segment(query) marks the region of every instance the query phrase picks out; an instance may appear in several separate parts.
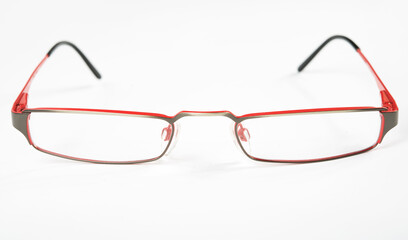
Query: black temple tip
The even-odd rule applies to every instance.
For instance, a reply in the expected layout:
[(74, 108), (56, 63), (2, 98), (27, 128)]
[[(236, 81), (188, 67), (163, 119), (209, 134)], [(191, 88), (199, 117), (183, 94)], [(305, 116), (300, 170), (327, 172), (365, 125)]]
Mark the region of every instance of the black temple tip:
[(91, 63), (88, 59), (82, 52), (81, 50), (72, 43), (67, 41), (61, 41), (57, 43), (48, 51), (47, 56), (50, 57), (52, 53), (53, 53), (55, 49), (62, 45), (67, 45), (73, 48), (81, 57), (84, 61), (95, 76), (97, 79), (101, 79), (102, 77), (100, 73), (97, 70)]
[(308, 57), (298, 68), (298, 72), (301, 72), (315, 57), (327, 44), (333, 40), (337, 39), (341, 39), (347, 41), (356, 51), (360, 49), (359, 48), (358, 45), (349, 38), (345, 36), (341, 35), (335, 35), (331, 37), (330, 37), (325, 41)]

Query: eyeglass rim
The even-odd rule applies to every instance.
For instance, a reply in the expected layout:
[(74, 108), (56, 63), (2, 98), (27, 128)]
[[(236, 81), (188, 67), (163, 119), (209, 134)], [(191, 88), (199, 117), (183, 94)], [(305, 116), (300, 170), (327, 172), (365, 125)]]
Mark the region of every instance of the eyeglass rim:
[[(339, 39), (348, 42), (360, 56), (366, 64), (374, 76), (376, 81), (382, 102), (382, 108), (369, 107), (360, 107), (365, 109), (343, 109), (346, 111), (366, 111), (367, 108), (371, 111), (379, 111), (382, 118), (382, 133), (378, 141), (380, 143), (386, 133), (398, 124), (398, 113), (399, 109), (395, 100), (374, 69), (357, 44), (349, 38), (341, 35), (334, 35), (325, 40), (298, 68), (298, 72), (303, 71), (325, 46), (334, 40)], [(43, 64), (59, 46), (66, 45), (74, 49), (81, 57), (97, 79), (101, 79), (101, 75), (94, 66), (78, 47), (71, 43), (66, 41), (62, 41), (57, 43), (52, 47), (33, 72), (16, 99), (11, 109), (13, 125), (28, 138), (27, 127), (28, 119), (32, 111), (51, 110), (53, 109), (31, 109), (27, 107), (29, 90), (33, 79)], [(278, 116), (281, 114), (308, 114), (314, 112), (336, 112), (335, 110), (327, 108), (325, 110), (321, 109), (313, 111), (307, 110), (292, 110), (277, 112), (256, 113), (237, 116), (228, 111), (199, 112), (191, 111), (182, 111), (172, 117), (160, 114), (152, 113), (145, 113), (125, 111), (89, 109), (88, 112), (105, 112), (102, 114), (111, 114), (118, 113), (123, 114), (144, 116), (160, 118), (173, 123), (179, 119), (186, 116), (223, 116), (228, 117), (236, 122), (257, 117), (269, 117), (273, 115)], [(77, 111), (84, 112), (85, 108), (80, 110), (76, 109)], [(73, 111), (74, 109), (69, 109)]]
[[(381, 142), (389, 126), (395, 121), (395, 117), (386, 112), (387, 108), (369, 107), (337, 107), (335, 108), (318, 108), (265, 112), (253, 113), (237, 116), (229, 111), (181, 111), (173, 116), (168, 116), (163, 114), (143, 112), (139, 112), (118, 110), (98, 109), (78, 108), (29, 108), (23, 111), (21, 114), (13, 113), (13, 124), (27, 139), (30, 145), (42, 152), (67, 159), (97, 163), (122, 164), (139, 163), (157, 160), (164, 156), (169, 149), (173, 141), (176, 121), (184, 117), (201, 116), (220, 116), (230, 118), (234, 123), (234, 134), (239, 146), (246, 156), (253, 160), (271, 162), (291, 162), (296, 163), (321, 161), (341, 158), (365, 152), (373, 148)], [(350, 153), (334, 156), (316, 159), (296, 160), (277, 160), (256, 158), (247, 153), (239, 138), (237, 128), (238, 124), (245, 120), (278, 116), (293, 115), (318, 114), (344, 113), (357, 112), (370, 112), (377, 111), (381, 114), (381, 129), (379, 137), (374, 145), (362, 150)], [(168, 143), (166, 147), (158, 157), (140, 160), (122, 161), (107, 161), (79, 158), (57, 153), (47, 150), (35, 145), (31, 138), (29, 127), (29, 117), (31, 113), (48, 113), (71, 114), (87, 114), (108, 115), (134, 117), (141, 117), (158, 119), (166, 121), (171, 125), (173, 130)]]

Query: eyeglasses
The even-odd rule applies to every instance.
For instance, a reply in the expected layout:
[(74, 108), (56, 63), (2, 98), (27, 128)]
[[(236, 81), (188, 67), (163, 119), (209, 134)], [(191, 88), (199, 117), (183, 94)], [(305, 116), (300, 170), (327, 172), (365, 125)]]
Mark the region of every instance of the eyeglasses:
[[(14, 127), (22, 133), (33, 147), (40, 151), (60, 157), (76, 160), (98, 163), (140, 163), (159, 159), (175, 145), (178, 131), (177, 121), (182, 118), (192, 116), (223, 116), (232, 120), (235, 139), (242, 150), (249, 158), (260, 161), (281, 162), (310, 162), (336, 159), (365, 152), (372, 149), (380, 143), (388, 131), (398, 124), (398, 108), (395, 101), (357, 45), (347, 37), (337, 35), (329, 38), (324, 42), (299, 66), (298, 71), (302, 71), (328, 43), (335, 39), (345, 40), (354, 48), (373, 73), (377, 83), (382, 101), (382, 107), (344, 107), (307, 109), (254, 113), (237, 116), (228, 111), (182, 111), (173, 116), (155, 113), (113, 110), (73, 108), (31, 108), (27, 106), (30, 86), (36, 74), (44, 63), (60, 45), (68, 45), (78, 53), (96, 77), (100, 79), (101, 75), (82, 52), (73, 43), (62, 41), (52, 47), (34, 71), (16, 100), (12, 108), (12, 120)], [(121, 141), (121, 139), (131, 139), (131, 141)]]

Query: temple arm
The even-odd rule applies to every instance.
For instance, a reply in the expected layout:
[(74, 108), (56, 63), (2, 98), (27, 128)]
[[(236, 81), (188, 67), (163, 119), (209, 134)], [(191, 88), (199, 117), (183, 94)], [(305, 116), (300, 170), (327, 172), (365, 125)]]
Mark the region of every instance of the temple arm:
[(381, 80), (370, 63), (367, 59), (363, 54), (358, 46), (350, 39), (344, 36), (338, 35), (336, 35), (329, 38), (320, 45), (298, 68), (298, 71), (301, 72), (316, 56), (325, 46), (333, 40), (338, 39), (344, 40), (348, 42), (356, 51), (361, 57), (368, 66), (374, 75), (379, 89), (382, 100), (383, 106), (387, 108), (387, 111), (397, 111), (398, 109), (397, 105), (394, 99)]
[(350, 39), (344, 36), (336, 35), (329, 38), (320, 45), (298, 68), (298, 71), (301, 72), (316, 56), (325, 46), (333, 40), (338, 39), (344, 40), (348, 42), (356, 51), (367, 65), (370, 69), (374, 76), (376, 80), (377, 85), (379, 89), (382, 102), (382, 106), (388, 110), (382, 111), (381, 112), (384, 119), (383, 136), (387, 132), (392, 128), (396, 126), (398, 122), (398, 107), (394, 99), (370, 63), (367, 59), (363, 54), (358, 46)]
[(12, 112), (16, 113), (20, 113), (25, 109), (27, 105), (28, 93), (33, 79), (40, 68), (43, 64), (59, 46), (63, 45), (67, 45), (73, 48), (81, 57), (96, 77), (96, 78), (100, 79), (101, 75), (100, 74), (78, 47), (71, 43), (66, 41), (61, 41), (54, 45), (49, 51), (39, 64), (31, 75), (27, 82), (14, 103), (12, 108)]

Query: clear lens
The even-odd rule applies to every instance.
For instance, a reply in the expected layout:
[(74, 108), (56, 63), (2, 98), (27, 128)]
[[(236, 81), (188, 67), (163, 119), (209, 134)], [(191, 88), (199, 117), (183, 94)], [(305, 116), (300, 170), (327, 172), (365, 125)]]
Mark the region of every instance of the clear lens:
[(355, 152), (366, 149), (376, 144), (381, 130), (381, 117), (379, 112), (375, 111), (368, 112), (316, 113), (308, 114), (278, 115), (274, 116), (248, 119), (242, 122), (236, 126), (237, 135), (240, 142), (247, 154), (255, 158), (266, 160), (278, 160), (282, 161), (301, 160), (309, 160), (332, 157)]
[(168, 122), (156, 118), (132, 116), (118, 115), (84, 114), (68, 113), (34, 112), (30, 114), (29, 129), (31, 138), (36, 147), (49, 152), (74, 158), (99, 161), (120, 162), (149, 160), (161, 156), (166, 149), (171, 139), (173, 128)]

